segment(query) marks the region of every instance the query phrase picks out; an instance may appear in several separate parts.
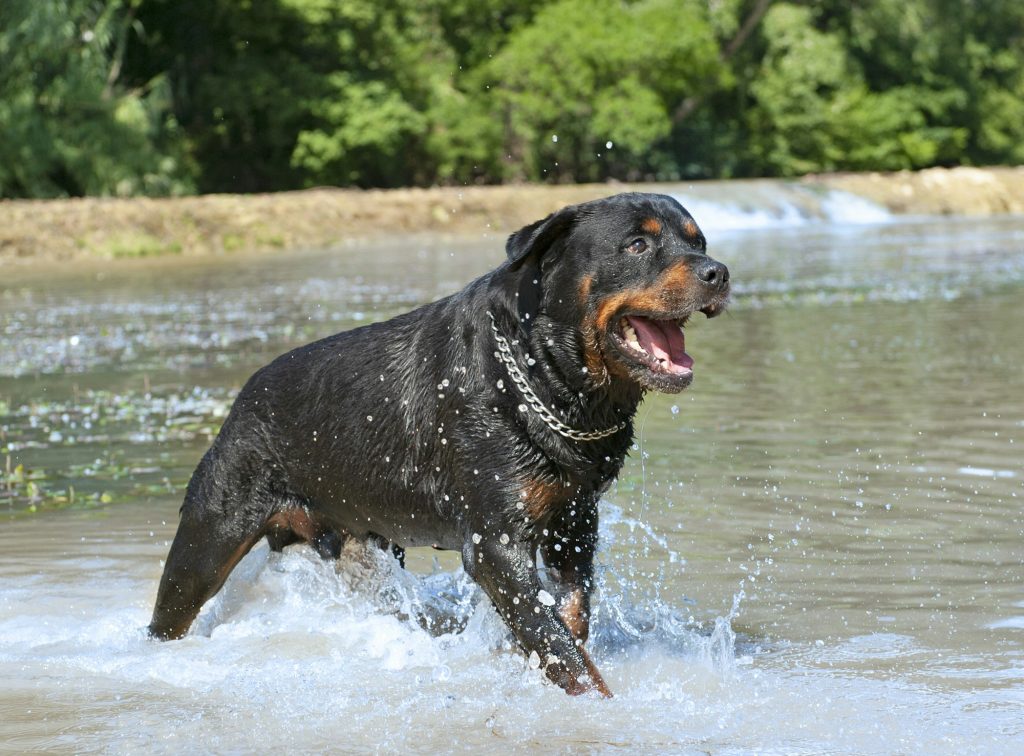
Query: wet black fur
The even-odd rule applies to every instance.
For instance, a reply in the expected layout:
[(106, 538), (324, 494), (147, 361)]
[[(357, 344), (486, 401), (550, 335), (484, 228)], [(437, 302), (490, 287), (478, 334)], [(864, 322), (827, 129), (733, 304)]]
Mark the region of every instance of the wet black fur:
[[(643, 218), (656, 217), (673, 230), (692, 218), (674, 199), (656, 195), (624, 194), (567, 208), (509, 237), (506, 262), (454, 294), (393, 319), (340, 333), (286, 353), (255, 373), (241, 390), (219, 434), (191, 478), (181, 512), (181, 522), (166, 565), (150, 629), (157, 638), (178, 637), (186, 631), (203, 603), (219, 589), (232, 566), (264, 534), (276, 549), (296, 540), (310, 540), (324, 557), (338, 556), (343, 538), (372, 539), (402, 547), (432, 546), (461, 552), (466, 570), (492, 599), (527, 652), (535, 651), (547, 663), (548, 676), (571, 691), (589, 672), (582, 648), (552, 607), (538, 603), (537, 550), (568, 584), (589, 595), (600, 496), (618, 474), (633, 438), (632, 419), (645, 388), (631, 380), (611, 379), (600, 384), (584, 368), (580, 324), (595, 300), (624, 288), (651, 284), (668, 263), (684, 255), (695, 267), (706, 261), (703, 239), (665, 232), (645, 259), (623, 251)], [(602, 429), (622, 421), (625, 428), (606, 439), (587, 442), (569, 440), (553, 432), (533, 411), (520, 411), (524, 400), (494, 355), (496, 347), (487, 312), (493, 314), (500, 332), (514, 342), (517, 360), (537, 394), (568, 425), (583, 430)], [(523, 490), (530, 480), (565, 489), (564, 499), (534, 518), (524, 511)], [(316, 537), (304, 539), (285, 528), (267, 529), (268, 518), (291, 510), (315, 520)], [(588, 302), (578, 301), (582, 277), (594, 277)]]

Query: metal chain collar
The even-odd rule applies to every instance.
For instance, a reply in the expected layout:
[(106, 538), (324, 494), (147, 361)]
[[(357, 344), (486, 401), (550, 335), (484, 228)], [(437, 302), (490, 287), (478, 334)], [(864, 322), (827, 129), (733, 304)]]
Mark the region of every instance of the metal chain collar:
[(498, 349), (494, 352), (494, 356), (505, 366), (510, 378), (519, 390), (529, 407), (535, 411), (549, 428), (564, 437), (578, 441), (595, 441), (615, 434), (626, 426), (626, 422), (621, 422), (611, 427), (596, 431), (583, 431), (577, 430), (561, 422), (543, 403), (528, 384), (526, 377), (517, 365), (508, 341), (498, 331), (493, 313), (487, 312)]

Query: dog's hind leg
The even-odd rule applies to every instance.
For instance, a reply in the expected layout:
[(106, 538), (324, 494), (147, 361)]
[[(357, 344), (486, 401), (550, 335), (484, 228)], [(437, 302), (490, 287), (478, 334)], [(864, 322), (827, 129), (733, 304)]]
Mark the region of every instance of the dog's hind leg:
[(208, 453), (192, 476), (181, 511), (181, 518), (165, 564), (149, 629), (150, 635), (162, 640), (179, 638), (186, 633), (204, 603), (220, 589), (230, 572), (264, 534), (269, 506), (264, 506), (258, 495), (251, 471), (213, 469), (221, 462)]
[(338, 559), (345, 543), (350, 537), (346, 531), (332, 527), (307, 502), (294, 500), (278, 508), (266, 521), (265, 530), (270, 548), (274, 551), (281, 551), (284, 547), (294, 543), (307, 543), (324, 559)]

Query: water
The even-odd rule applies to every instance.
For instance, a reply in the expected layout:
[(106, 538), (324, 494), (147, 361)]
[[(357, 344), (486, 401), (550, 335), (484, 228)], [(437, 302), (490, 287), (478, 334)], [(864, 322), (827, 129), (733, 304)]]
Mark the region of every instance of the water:
[[(649, 398), (640, 410), (636, 451), (604, 503), (593, 655), (617, 697), (570, 699), (532, 670), (450, 554), (410, 551), (408, 573), (375, 551), (349, 553), (338, 567), (299, 547), (277, 556), (261, 545), (245, 559), (184, 641), (157, 645), (143, 636), (184, 483), (241, 383), (253, 369), (294, 344), (398, 312), (448, 292), (501, 259), (501, 239), (400, 238), (358, 247), (266, 257), (163, 261), (6, 272), (0, 292), (0, 466), (11, 458), (0, 495), (0, 741), (7, 750), (94, 751), (412, 750), (730, 753), (1017, 753), (1024, 733), (1024, 373), (1024, 219), (913, 219), (797, 213), (803, 221), (763, 226), (742, 214), (778, 217), (780, 205), (747, 195), (739, 204), (704, 196), (725, 220), (705, 225), (713, 255), (729, 264), (737, 294), (729, 315), (690, 327), (687, 348), (697, 361), (695, 385), (681, 396)], [(431, 635), (412, 616), (466, 625), (460, 633)]]

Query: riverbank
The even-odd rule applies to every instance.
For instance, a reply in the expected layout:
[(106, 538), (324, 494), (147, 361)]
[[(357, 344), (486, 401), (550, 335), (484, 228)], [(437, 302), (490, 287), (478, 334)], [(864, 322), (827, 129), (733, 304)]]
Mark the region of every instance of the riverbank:
[[(57, 200), (0, 201), (0, 266), (35, 260), (111, 259), (174, 255), (203, 255), (335, 246), (356, 239), (400, 233), (426, 232), (460, 234), (507, 233), (562, 206), (630, 189), (659, 190), (659, 185), (594, 184), (563, 186), (512, 186), (379, 190), (322, 189), (254, 195), (211, 195), (177, 198), (88, 198)], [(872, 201), (897, 214), (959, 214), (983, 216), (1024, 212), (1024, 167), (931, 169), (917, 172), (815, 175), (791, 181), (807, 186), (846, 191)]]

